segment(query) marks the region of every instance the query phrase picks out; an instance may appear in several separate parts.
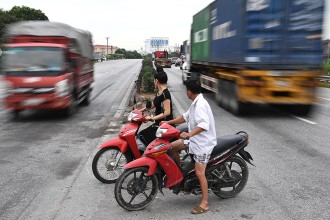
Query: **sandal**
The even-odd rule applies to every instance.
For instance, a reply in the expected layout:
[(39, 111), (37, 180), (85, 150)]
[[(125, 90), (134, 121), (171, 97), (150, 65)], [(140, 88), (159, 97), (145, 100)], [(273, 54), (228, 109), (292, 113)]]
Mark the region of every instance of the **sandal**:
[(199, 206), (195, 207), (191, 212), (191, 214), (202, 214), (207, 212), (208, 210), (209, 209), (205, 209)]

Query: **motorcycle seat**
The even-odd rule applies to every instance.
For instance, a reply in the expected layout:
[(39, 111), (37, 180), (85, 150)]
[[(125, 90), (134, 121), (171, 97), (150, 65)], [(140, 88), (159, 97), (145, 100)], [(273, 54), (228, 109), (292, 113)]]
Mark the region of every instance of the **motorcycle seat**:
[(214, 148), (211, 155), (216, 155), (221, 153), (229, 149), (237, 144), (241, 141), (242, 141), (243, 137), (241, 135), (237, 134), (233, 135), (228, 135), (222, 136), (217, 138), (217, 144)]

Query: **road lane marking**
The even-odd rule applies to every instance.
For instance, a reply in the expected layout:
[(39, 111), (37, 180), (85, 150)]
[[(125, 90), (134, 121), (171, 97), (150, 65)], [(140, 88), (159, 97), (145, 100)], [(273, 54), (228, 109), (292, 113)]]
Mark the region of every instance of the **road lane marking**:
[(330, 101), (330, 99), (321, 97), (318, 97), (318, 98)]
[(292, 114), (293, 117), (300, 120), (308, 123), (314, 125), (318, 124), (314, 122), (300, 117), (293, 115)]

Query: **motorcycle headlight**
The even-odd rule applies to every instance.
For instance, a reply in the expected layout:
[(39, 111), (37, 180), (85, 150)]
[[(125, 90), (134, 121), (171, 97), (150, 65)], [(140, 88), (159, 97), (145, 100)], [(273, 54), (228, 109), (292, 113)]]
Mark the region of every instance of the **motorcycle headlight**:
[(167, 132), (168, 129), (161, 128), (159, 127), (156, 132), (156, 136), (157, 138), (161, 138), (163, 134)]
[(128, 121), (131, 121), (134, 117), (138, 115), (138, 114), (131, 112), (128, 117)]
[(68, 79), (64, 79), (66, 80), (63, 80), (55, 84), (55, 91), (56, 97), (61, 97), (66, 96), (70, 94), (69, 83), (68, 84)]

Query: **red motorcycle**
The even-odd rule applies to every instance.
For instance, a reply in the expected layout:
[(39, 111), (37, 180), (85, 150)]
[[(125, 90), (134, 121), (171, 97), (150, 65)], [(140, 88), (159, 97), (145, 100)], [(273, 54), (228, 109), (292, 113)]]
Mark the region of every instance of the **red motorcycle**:
[[(181, 191), (187, 194), (192, 193), (196, 195), (201, 194), (199, 181), (195, 174), (193, 159), (184, 163), (182, 167), (179, 167), (170, 155), (168, 150), (171, 148), (170, 141), (174, 137), (179, 138), (180, 131), (168, 124), (164, 123), (157, 129), (156, 136), (158, 138), (149, 144), (143, 156), (125, 165), (125, 171), (121, 174), (116, 183), (114, 192), (116, 200), (120, 206), (127, 210), (131, 211), (140, 210), (150, 205), (157, 195), (158, 189), (163, 195), (162, 188), (171, 188), (176, 195)], [(211, 157), (207, 165), (205, 174), (208, 182), (209, 189), (216, 195), (221, 198), (230, 198), (234, 197), (241, 192), (247, 183), (249, 171), (245, 161), (253, 165), (250, 161), (252, 158), (250, 154), (243, 149), (249, 144), (248, 135), (246, 132), (241, 131), (233, 135), (223, 136), (217, 139), (217, 145), (213, 150)]]
[[(143, 123), (147, 121), (146, 115), (145, 117), (140, 110), (134, 110), (129, 114), (128, 119), (129, 123), (124, 126), (119, 133), (118, 138), (115, 138), (108, 141), (99, 146), (100, 149), (94, 157), (93, 159), (92, 166), (93, 173), (96, 178), (103, 183), (107, 183), (108, 184), (116, 182), (116, 181), (120, 175), (124, 170), (124, 165), (136, 159), (141, 157), (150, 141), (151, 137), (147, 138), (139, 134), (139, 129)], [(180, 131), (187, 131), (187, 127), (182, 126)], [(187, 156), (186, 154), (184, 160)]]
[(138, 133), (138, 131), (142, 123), (147, 121), (146, 117), (138, 110), (134, 110), (129, 114), (128, 119), (129, 123), (124, 126), (121, 130), (118, 138), (115, 138), (108, 141), (99, 146), (100, 149), (94, 157), (92, 164), (92, 168), (94, 176), (100, 181), (104, 183), (113, 183), (117, 180), (120, 175), (124, 170), (124, 165), (133, 160), (134, 159), (140, 158), (144, 151), (147, 144), (140, 140)]

